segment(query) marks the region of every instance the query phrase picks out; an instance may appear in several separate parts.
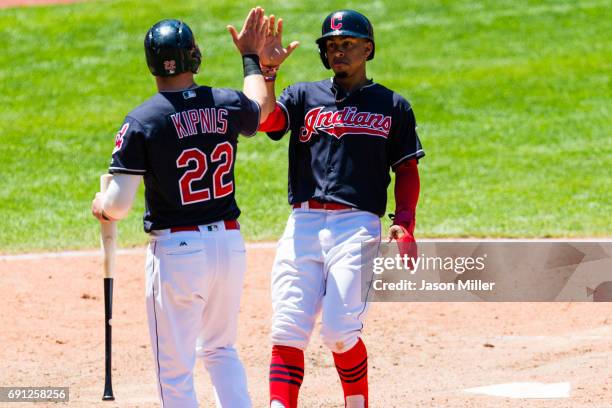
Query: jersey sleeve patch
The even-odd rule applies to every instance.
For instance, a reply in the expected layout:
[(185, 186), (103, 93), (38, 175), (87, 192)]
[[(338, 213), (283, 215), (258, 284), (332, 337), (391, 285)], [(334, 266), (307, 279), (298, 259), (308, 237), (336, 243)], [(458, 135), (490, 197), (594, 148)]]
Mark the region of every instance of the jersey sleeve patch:
[(115, 136), (115, 144), (109, 169), (110, 173), (117, 173), (136, 174), (141, 175), (146, 173), (146, 161), (145, 134), (143, 129), (138, 122), (128, 116)]
[(112, 153), (113, 154), (120, 150), (123, 144), (123, 140), (125, 134), (129, 128), (129, 123), (125, 123), (117, 133), (115, 137), (115, 144), (114, 149)]

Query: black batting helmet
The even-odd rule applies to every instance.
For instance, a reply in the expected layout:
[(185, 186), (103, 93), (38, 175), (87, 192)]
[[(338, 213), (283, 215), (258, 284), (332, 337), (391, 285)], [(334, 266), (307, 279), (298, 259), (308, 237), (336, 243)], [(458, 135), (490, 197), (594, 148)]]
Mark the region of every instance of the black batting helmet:
[(353, 10), (339, 10), (328, 15), (324, 21), (322, 27), (322, 35), (316, 41), (319, 47), (321, 60), (326, 68), (330, 69), (326, 53), (326, 41), (328, 37), (337, 36), (347, 36), (368, 39), (372, 44), (372, 51), (366, 60), (373, 60), (375, 48), (373, 28), (369, 20), (362, 14)]
[(145, 51), (148, 68), (153, 75), (165, 77), (171, 76), (185, 72), (190, 72), (197, 73), (201, 62), (201, 53), (196, 43), (193, 33), (187, 24), (179, 20), (171, 19), (166, 19), (158, 22), (149, 29), (145, 37), (144, 44)]

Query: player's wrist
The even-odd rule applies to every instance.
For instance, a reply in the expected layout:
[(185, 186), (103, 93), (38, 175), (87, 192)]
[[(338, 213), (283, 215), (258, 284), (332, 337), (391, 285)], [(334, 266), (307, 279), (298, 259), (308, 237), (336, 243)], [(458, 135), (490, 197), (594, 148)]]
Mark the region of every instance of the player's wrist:
[(408, 210), (396, 210), (396, 213), (389, 214), (389, 218), (393, 221), (393, 224), (398, 225), (409, 225), (413, 223), (415, 219), (415, 212)]
[(242, 56), (243, 63), (244, 77), (252, 75), (262, 75), (262, 71), (260, 67), (259, 56), (255, 53), (244, 53)]
[(409, 211), (396, 211), (396, 214), (389, 214), (389, 217), (392, 221), (392, 225), (400, 227), (404, 232), (413, 236), (416, 222), (414, 213)]
[(110, 222), (120, 221), (118, 220), (121, 218), (123, 217), (119, 217), (115, 214), (109, 215), (103, 208), (100, 213), (101, 218), (105, 221)]
[(266, 82), (272, 82), (276, 80), (277, 73), (280, 67), (280, 65), (261, 65), (260, 67), (263, 75)]

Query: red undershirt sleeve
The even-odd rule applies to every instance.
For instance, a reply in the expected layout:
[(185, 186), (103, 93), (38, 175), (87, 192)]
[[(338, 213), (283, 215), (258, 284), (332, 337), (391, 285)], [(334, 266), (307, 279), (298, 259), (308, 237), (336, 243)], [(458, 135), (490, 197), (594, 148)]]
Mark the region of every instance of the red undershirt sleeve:
[(410, 233), (414, 233), (414, 229), (416, 208), (420, 191), (420, 182), (417, 164), (416, 160), (406, 160), (397, 165), (394, 170), (396, 174), (395, 184), (394, 189), (396, 205), (395, 213), (394, 224), (404, 226)]
[(269, 114), (265, 121), (259, 125), (258, 131), (265, 132), (275, 132), (284, 130), (286, 126), (286, 118), (284, 113), (278, 103), (277, 103), (273, 112)]

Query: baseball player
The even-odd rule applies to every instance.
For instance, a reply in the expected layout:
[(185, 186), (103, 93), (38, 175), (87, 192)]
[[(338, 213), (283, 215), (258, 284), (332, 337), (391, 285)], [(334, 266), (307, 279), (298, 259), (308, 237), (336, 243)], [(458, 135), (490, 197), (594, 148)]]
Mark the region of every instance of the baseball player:
[(244, 92), (196, 85), (193, 78), (201, 63), (201, 55), (193, 34), (187, 24), (178, 20), (163, 20), (150, 27), (144, 42), (147, 64), (156, 81), (159, 92), (129, 113), (116, 136), (110, 168), (114, 178), (104, 196), (99, 192), (91, 205), (95, 218), (117, 220), (127, 215), (140, 181), (144, 178), (145, 198), (144, 229), (150, 236), (146, 262), (146, 297), (148, 321), (161, 406), (168, 408), (198, 407), (193, 381), (193, 372), (196, 356), (201, 357), (211, 378), (218, 407), (251, 407), (244, 370), (234, 347), (243, 277), (246, 266), (245, 248), (237, 219), (241, 213), (235, 201), (234, 167), (237, 151), (238, 134), (254, 135), (260, 122), (268, 116), (265, 86), (257, 55), (264, 43), (268, 23), (260, 7), (251, 10), (239, 34), (233, 26), (227, 26), (236, 46), (243, 56), (244, 72)]
[[(380, 217), (385, 213), (390, 169), (396, 173), (395, 190), (396, 205), (394, 223), (388, 234), (388, 240), (414, 242), (415, 213), (419, 192), (417, 162), (424, 154), (416, 129), (415, 117), (411, 105), (401, 96), (366, 77), (366, 62), (375, 56), (375, 45), (372, 25), (364, 15), (352, 10), (332, 12), (323, 22), (322, 35), (317, 41), (323, 65), (334, 72), (334, 78), (292, 85), (284, 90), (268, 118), (260, 127), (273, 140), (280, 140), (289, 131), (289, 203), (293, 208), (277, 250), (272, 273), (272, 352), (269, 376), (271, 407), (296, 408), (304, 371), (304, 355), (317, 315), (321, 313), (321, 337), (331, 351), (343, 389), (345, 407), (368, 407), (367, 350), (360, 337), (367, 306), (361, 297), (360, 266), (368, 262), (361, 253), (361, 243), (368, 241), (380, 242), (381, 236)], [(260, 57), (269, 93), (274, 96), (274, 82), (279, 66), (298, 44), (293, 42), (285, 49), (282, 45), (282, 21), (275, 27), (274, 17), (270, 16), (268, 39)]]

